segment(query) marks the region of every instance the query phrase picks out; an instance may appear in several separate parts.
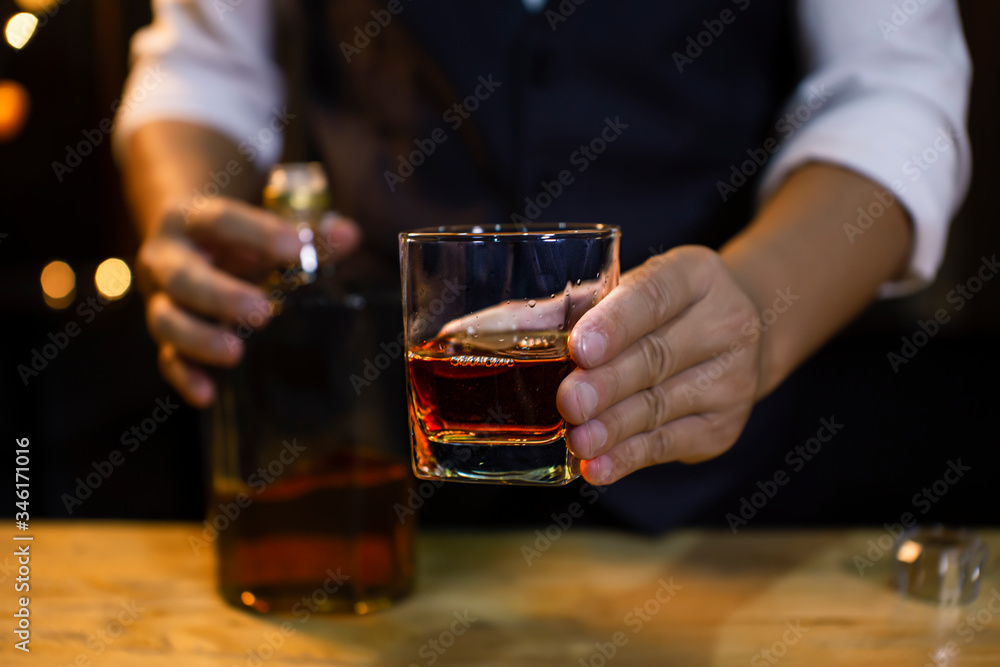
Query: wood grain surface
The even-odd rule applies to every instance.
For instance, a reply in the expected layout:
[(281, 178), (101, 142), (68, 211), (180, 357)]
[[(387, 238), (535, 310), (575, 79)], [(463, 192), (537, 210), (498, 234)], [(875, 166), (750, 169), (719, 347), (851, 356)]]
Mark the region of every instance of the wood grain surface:
[[(193, 524), (34, 522), (33, 527), (30, 604), (32, 634), (30, 655), (14, 649), (16, 557), (0, 556), (3, 628), (0, 665), (9, 666), (277, 667), (327, 665), (491, 665), (615, 665), (932, 665), (996, 665), (1000, 665), (1000, 576), (988, 567), (978, 600), (964, 607), (946, 609), (898, 596), (891, 587), (892, 555), (881, 556), (861, 576), (852, 558), (865, 555), (881, 531), (742, 531), (738, 534), (684, 530), (656, 540), (611, 532), (565, 531), (527, 562), (522, 546), (536, 547), (534, 532), (426, 533), (419, 538), (419, 582), (414, 596), (390, 610), (362, 617), (314, 615), (308, 618), (255, 615), (228, 607), (214, 592), (214, 554), (195, 554), (187, 539), (199, 529)], [(1000, 531), (983, 531), (995, 555), (1000, 549)]]

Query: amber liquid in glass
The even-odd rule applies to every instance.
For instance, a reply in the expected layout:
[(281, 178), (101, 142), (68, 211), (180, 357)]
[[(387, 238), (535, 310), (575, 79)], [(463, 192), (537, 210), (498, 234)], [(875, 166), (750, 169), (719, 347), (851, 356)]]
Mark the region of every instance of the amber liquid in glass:
[(579, 475), (578, 462), (566, 449), (565, 424), (556, 407), (555, 397), (559, 385), (575, 366), (568, 352), (567, 335), (560, 331), (441, 336), (408, 351), (408, 373), (411, 417), (414, 424), (414, 467), (417, 477), (548, 485), (566, 483)]

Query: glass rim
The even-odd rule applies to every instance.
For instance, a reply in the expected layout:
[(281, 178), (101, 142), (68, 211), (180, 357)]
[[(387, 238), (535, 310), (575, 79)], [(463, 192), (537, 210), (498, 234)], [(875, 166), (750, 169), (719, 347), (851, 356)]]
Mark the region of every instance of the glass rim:
[(620, 236), (621, 230), (619, 226), (603, 223), (567, 223), (563, 222), (545, 223), (533, 222), (531, 223), (499, 223), (491, 225), (446, 225), (420, 228), (399, 234), (400, 241), (417, 240), (465, 241), (471, 239), (479, 239), (499, 237), (514, 238), (535, 238), (546, 237), (567, 238), (591, 236), (595, 238)]

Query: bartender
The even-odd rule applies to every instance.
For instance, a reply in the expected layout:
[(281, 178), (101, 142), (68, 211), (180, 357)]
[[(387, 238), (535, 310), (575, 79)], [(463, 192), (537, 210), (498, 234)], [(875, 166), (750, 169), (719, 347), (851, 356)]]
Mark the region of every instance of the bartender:
[[(606, 505), (636, 526), (655, 530), (676, 524), (753, 471), (783, 420), (780, 405), (754, 407), (778, 388), (791, 372), (877, 298), (909, 293), (932, 281), (943, 257), (948, 224), (968, 188), (971, 160), (965, 120), (972, 69), (954, 0), (712, 0), (695, 3), (499, 0), (487, 3), (339, 0), (153, 0), (154, 22), (133, 37), (132, 66), (113, 140), (142, 239), (137, 265), (163, 375), (192, 406), (209, 406), (216, 394), (206, 367), (235, 365), (243, 350), (226, 335), (236, 320), (259, 322), (267, 299), (246, 276), (296, 259), (300, 241), (277, 217), (252, 205), (268, 167), (280, 158), (295, 130), (325, 163), (339, 217), (326, 230), (339, 259), (359, 250), (395, 267), (398, 231), (429, 225), (563, 220), (611, 223), (622, 227), (621, 285), (578, 321), (568, 341), (578, 368), (561, 383), (556, 404), (571, 426), (567, 438), (588, 483), (603, 488)], [(709, 462), (691, 468), (660, 464)]]

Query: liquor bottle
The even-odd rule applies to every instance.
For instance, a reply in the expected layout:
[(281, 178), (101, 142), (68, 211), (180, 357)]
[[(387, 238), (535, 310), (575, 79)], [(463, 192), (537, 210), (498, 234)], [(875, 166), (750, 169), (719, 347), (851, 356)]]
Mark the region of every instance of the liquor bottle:
[[(230, 603), (259, 611), (344, 612), (365, 613), (385, 607), (409, 593), (413, 583), (413, 510), (406, 509), (412, 478), (409, 472), (402, 359), (391, 360), (382, 350), (399, 336), (398, 291), (388, 295), (347, 286), (338, 277), (319, 229), (328, 205), (326, 178), (319, 163), (291, 163), (274, 166), (264, 194), (264, 205), (295, 226), (303, 246), (298, 263), (267, 275), (263, 285), (272, 307), (272, 319), (262, 328), (236, 330), (243, 340), (244, 356), (238, 365), (219, 374), (219, 390), (212, 421), (211, 466), (212, 493), (208, 520), (217, 531), (218, 578), (221, 595)], [(366, 369), (377, 362), (381, 371), (374, 381)]]

